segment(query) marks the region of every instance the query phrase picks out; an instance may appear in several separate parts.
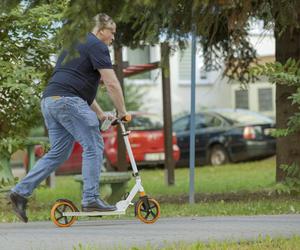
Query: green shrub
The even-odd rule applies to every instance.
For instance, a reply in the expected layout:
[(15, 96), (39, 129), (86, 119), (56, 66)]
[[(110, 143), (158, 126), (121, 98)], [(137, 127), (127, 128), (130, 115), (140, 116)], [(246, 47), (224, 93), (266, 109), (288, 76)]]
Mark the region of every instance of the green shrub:
[(279, 167), (286, 173), (286, 177), (284, 181), (276, 185), (276, 189), (278, 193), (298, 194), (299, 192), (300, 194), (300, 168), (298, 164), (294, 162), (290, 165), (284, 164)]
[(26, 142), (26, 138), (29, 133), (31, 127), (35, 126), (40, 120), (40, 114), (39, 105), (42, 88), (46, 83), (52, 71), (51, 56), (57, 49), (53, 39), (58, 29), (56, 23), (61, 19), (62, 4), (56, 4), (55, 6), (45, 5), (36, 6), (25, 12), (20, 5), (7, 13), (1, 13), (0, 18), (1, 25), (0, 36), (0, 135), (0, 183), (8, 183), (13, 181), (13, 177), (9, 168), (9, 161), (11, 154), (25, 146)]

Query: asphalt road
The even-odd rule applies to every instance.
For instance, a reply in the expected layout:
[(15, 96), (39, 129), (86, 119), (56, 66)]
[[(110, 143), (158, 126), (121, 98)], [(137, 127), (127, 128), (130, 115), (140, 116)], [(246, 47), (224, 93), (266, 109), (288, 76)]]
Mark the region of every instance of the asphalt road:
[(193, 217), (161, 218), (154, 224), (150, 225), (144, 224), (135, 219), (126, 220), (122, 219), (114, 220), (102, 220), (100, 219), (76, 221), (70, 228), (59, 228), (50, 222), (8, 223), (0, 223), (0, 249), (3, 250), (49, 250), (70, 249), (79, 248), (79, 244), (92, 247), (96, 246), (102, 249), (125, 249), (134, 246), (142, 247), (148, 244), (152, 244), (158, 248), (168, 244), (173, 244), (181, 241), (190, 242), (203, 241), (203, 242), (228, 240), (237, 241), (244, 239), (253, 240), (260, 236), (283, 237), (289, 237), (295, 235), (300, 235), (300, 215), (277, 215), (275, 216), (248, 216), (214, 217)]

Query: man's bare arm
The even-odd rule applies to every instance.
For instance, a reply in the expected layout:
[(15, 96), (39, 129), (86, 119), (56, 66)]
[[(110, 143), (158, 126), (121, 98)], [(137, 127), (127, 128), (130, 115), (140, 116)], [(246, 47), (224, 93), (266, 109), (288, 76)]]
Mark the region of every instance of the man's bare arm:
[(97, 102), (95, 98), (94, 100), (90, 106), (91, 108), (96, 114), (99, 120), (103, 121), (104, 119), (105, 121), (106, 116), (105, 114)]
[(126, 109), (122, 90), (119, 82), (117, 78), (113, 69), (101, 69), (99, 70), (103, 82), (114, 105), (118, 112), (118, 117), (122, 117), (126, 115)]

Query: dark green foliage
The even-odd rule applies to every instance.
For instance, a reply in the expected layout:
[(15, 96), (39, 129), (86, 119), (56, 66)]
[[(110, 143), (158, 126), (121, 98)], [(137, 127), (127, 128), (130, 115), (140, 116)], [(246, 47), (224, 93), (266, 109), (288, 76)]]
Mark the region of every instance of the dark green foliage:
[[(39, 103), (42, 86), (45, 85), (52, 71), (52, 66), (50, 60), (50, 55), (55, 53), (57, 49), (52, 40), (57, 30), (55, 24), (60, 18), (59, 12), (62, 6), (57, 5), (55, 9), (48, 5), (41, 5), (24, 12), (21, 8), (15, 8), (8, 13), (0, 16), (0, 20), (2, 24), (0, 35), (0, 116), (1, 123), (0, 126), (0, 146), (2, 154), (5, 152), (10, 154), (14, 152), (22, 140), (28, 133), (30, 128), (40, 121)], [(12, 142), (12, 146), (8, 141)]]
[[(48, 5), (38, 5), (25, 11), (23, 7), (17, 6), (0, 15), (1, 28), (0, 33), (0, 135), (0, 183), (9, 183), (13, 181), (9, 165), (10, 156), (17, 150), (25, 146), (27, 136), (31, 127), (39, 123), (41, 119), (40, 114), (39, 105), (42, 87), (45, 85), (51, 73), (53, 67), (50, 61), (50, 56), (56, 52), (57, 48), (52, 40), (56, 33), (57, 29), (56, 24), (61, 18), (62, 5), (57, 4), (55, 7)], [(16, 5), (11, 5), (8, 7), (13, 7)]]
[[(226, 67), (225, 74), (232, 78), (236, 78), (242, 81), (250, 81), (248, 66), (256, 61), (256, 54), (247, 38), (251, 21), (258, 19), (264, 20), (265, 28), (274, 28), (274, 23), (278, 24), (275, 30), (277, 37), (288, 27), (299, 27), (299, 22), (296, 10), (300, 8), (300, 1), (296, 0), (196, 0), (168, 0), (164, 1), (156, 0), (133, 0), (129, 1), (123, 0), (78, 0), (64, 1), (60, 0), (65, 3), (66, 7), (63, 11), (63, 26), (58, 39), (65, 47), (70, 48), (79, 39), (83, 39), (87, 31), (91, 30), (92, 26), (91, 18), (99, 12), (104, 12), (113, 17), (117, 24), (116, 44), (136, 47), (146, 44), (155, 44), (163, 39), (175, 42), (182, 48), (190, 38), (193, 23), (196, 27), (196, 33), (204, 49), (207, 68), (214, 68), (219, 67), (225, 63)], [(46, 1), (31, 0), (27, 6), (29, 9), (42, 3), (50, 3), (52, 6), (61, 1)], [(18, 1), (4, 1), (6, 11)]]
[[(34, 79), (38, 79), (41, 75), (37, 73), (33, 67), (28, 67), (21, 63), (12, 64), (4, 62), (1, 62), (0, 67), (2, 81), (0, 87), (0, 117), (1, 121), (0, 128), (0, 146), (1, 154), (13, 154), (22, 141), (21, 138), (25, 138), (30, 127), (35, 124), (35, 122), (39, 120), (39, 102), (40, 86), (34, 84)], [(2, 76), (7, 73), (7, 76)]]
[[(292, 105), (297, 105), (299, 111), (295, 113), (289, 118), (285, 128), (277, 128), (273, 135), (277, 137), (289, 136), (294, 134), (300, 130), (300, 66), (299, 68), (300, 62), (293, 59), (289, 59), (283, 66), (280, 62), (272, 63), (268, 63), (264, 65), (260, 65), (252, 69), (251, 72), (255, 77), (260, 76), (267, 76), (272, 83), (296, 87), (296, 92), (287, 98), (292, 99)], [(277, 185), (277, 191), (280, 193), (300, 193), (300, 168), (298, 163), (294, 162), (291, 164), (281, 164), (279, 168), (283, 170), (285, 176), (284, 180)]]
[(5, 13), (9, 12), (18, 5), (21, 1), (19, 0), (0, 0), (0, 7), (1, 13)]
[(278, 184), (277, 185), (276, 189), (278, 193), (298, 194), (300, 193), (300, 168), (298, 164), (294, 162), (290, 165), (288, 165), (284, 164), (279, 167), (285, 172), (286, 176), (286, 177), (283, 182), (282, 182)]
[(286, 124), (286, 128), (276, 129), (276, 132), (272, 134), (278, 137), (283, 136), (287, 136), (299, 131), (300, 127), (300, 66), (299, 68), (300, 62), (293, 59), (289, 59), (283, 66), (280, 62), (272, 63), (267, 63), (263, 65), (260, 65), (251, 69), (251, 75), (255, 77), (263, 76), (267, 76), (270, 82), (277, 84), (283, 85), (292, 86), (296, 87), (296, 92), (291, 95), (292, 96), (287, 97), (292, 100), (292, 105), (298, 105), (299, 112), (295, 113), (293, 116), (289, 117), (288, 123)]

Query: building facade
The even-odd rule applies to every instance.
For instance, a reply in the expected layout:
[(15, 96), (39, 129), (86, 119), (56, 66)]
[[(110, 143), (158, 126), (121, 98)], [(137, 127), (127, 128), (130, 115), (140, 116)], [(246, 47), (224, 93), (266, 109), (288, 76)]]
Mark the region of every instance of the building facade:
[[(262, 113), (271, 117), (275, 117), (275, 86), (270, 83), (264, 78), (254, 83), (244, 86), (237, 82), (228, 82), (228, 79), (222, 77), (222, 69), (208, 72), (204, 70), (203, 58), (201, 49), (198, 45), (196, 57), (196, 110), (202, 110), (208, 108), (243, 108)], [(176, 50), (170, 57), (170, 72), (171, 88), (172, 110), (173, 116), (190, 111), (191, 80), (191, 47), (189, 43), (184, 51)], [(145, 94), (144, 105), (143, 109), (152, 112), (162, 114), (162, 88), (161, 71), (159, 69), (132, 77), (125, 78), (125, 84), (134, 84), (139, 86), (144, 90)], [(260, 23), (256, 23), (251, 31), (249, 38), (254, 47), (256, 48), (258, 57), (262, 62), (267, 62), (274, 61), (275, 49), (275, 40), (272, 32), (262, 32), (262, 28)], [(141, 64), (146, 63), (160, 61), (160, 45), (155, 45), (133, 50), (128, 48), (123, 48), (123, 60), (128, 61), (129, 65)]]

